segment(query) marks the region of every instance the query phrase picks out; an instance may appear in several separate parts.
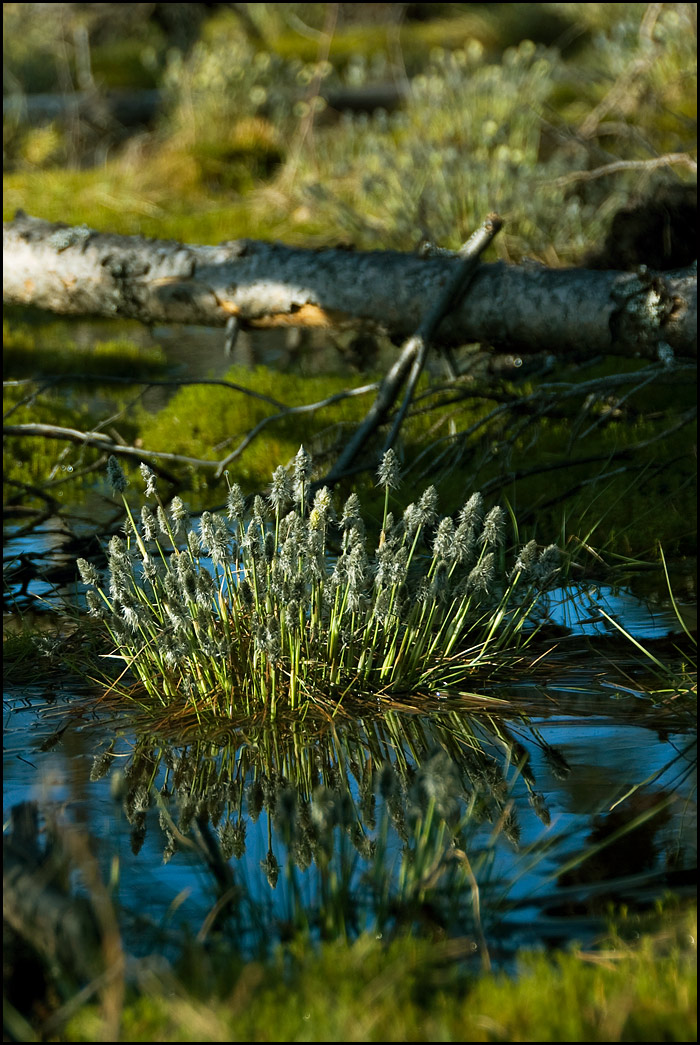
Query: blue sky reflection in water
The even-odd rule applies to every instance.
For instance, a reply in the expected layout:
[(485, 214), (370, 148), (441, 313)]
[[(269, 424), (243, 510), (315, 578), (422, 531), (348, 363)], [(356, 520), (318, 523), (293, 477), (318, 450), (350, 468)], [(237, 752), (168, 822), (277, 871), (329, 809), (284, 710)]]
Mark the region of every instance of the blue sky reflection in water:
[[(547, 829), (535, 813), (527, 787), (512, 766), (507, 773), (520, 835), (519, 852), (487, 821), (468, 832), (470, 860), (498, 835), (492, 850), (492, 863), (483, 877), (482, 911), (485, 923), (494, 928), (489, 902), (507, 898), (515, 903), (497, 934), (504, 951), (540, 942), (560, 943), (594, 933), (602, 926), (603, 902), (597, 902), (601, 882), (622, 878), (622, 886), (610, 892), (620, 903), (664, 892), (664, 872), (680, 873), (695, 863), (695, 755), (687, 735), (659, 732), (657, 724), (631, 724), (640, 702), (628, 694), (600, 690), (579, 664), (561, 664), (562, 686), (551, 675), (546, 685), (536, 687), (539, 706), (550, 702), (553, 714), (532, 719), (530, 724), (511, 723), (514, 734), (529, 753), (535, 789), (545, 802), (551, 822)], [(132, 853), (130, 826), (121, 800), (113, 798), (115, 772), (120, 774), (133, 750), (133, 737), (120, 725), (111, 772), (96, 782), (89, 779), (94, 759), (114, 735), (114, 724), (90, 717), (71, 724), (51, 751), (40, 748), (66, 721), (68, 695), (57, 682), (53, 705), (45, 692), (30, 688), (5, 691), (5, 823), (12, 805), (29, 798), (52, 803), (66, 819), (83, 821), (99, 842), (98, 851), (106, 879), (118, 868), (117, 899), (124, 910), (125, 945), (134, 954), (167, 947), (167, 930), (186, 924), (193, 933), (199, 932), (215, 900), (213, 881), (196, 849), (179, 848), (168, 863), (163, 863), (164, 836), (154, 793), (164, 780), (162, 764), (156, 774), (140, 852)], [(260, 917), (285, 923), (292, 909), (292, 891), (284, 872), (286, 848), (265, 808), (253, 823), (247, 815), (252, 772), (249, 768), (242, 812), (246, 820), (245, 854), (230, 861), (236, 883), (243, 884)], [(559, 884), (556, 875), (569, 860), (635, 818), (645, 819), (654, 806), (667, 802), (666, 807), (619, 844), (611, 844)], [(302, 904), (311, 910), (320, 903), (322, 886), (315, 863), (294, 874)], [(336, 827), (334, 837), (336, 849), (341, 839), (353, 863), (353, 886), (359, 890), (365, 865), (353, 848), (349, 836)], [(271, 889), (261, 867), (271, 844), (280, 868), (276, 890)], [(387, 859), (399, 867), (402, 843), (393, 828), (389, 833)], [(459, 925), (468, 904), (454, 912), (450, 933), (470, 932), (470, 917)], [(362, 803), (359, 783), (345, 766), (352, 803), (358, 810)], [(547, 744), (557, 749), (570, 771), (565, 776), (547, 755)], [(409, 716), (430, 734), (432, 716)], [(375, 817), (381, 823), (382, 799), (377, 795)], [(360, 928), (372, 913), (357, 912)], [(574, 668), (577, 686), (566, 675)], [(527, 697), (527, 687), (518, 687), (519, 695)], [(406, 744), (401, 755), (412, 761)], [(376, 838), (378, 828), (366, 832)]]

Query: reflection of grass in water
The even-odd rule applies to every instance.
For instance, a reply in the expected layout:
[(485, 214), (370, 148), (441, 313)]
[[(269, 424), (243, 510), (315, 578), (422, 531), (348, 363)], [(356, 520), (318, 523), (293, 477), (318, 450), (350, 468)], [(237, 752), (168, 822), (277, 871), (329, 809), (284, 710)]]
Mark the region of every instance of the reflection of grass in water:
[[(230, 736), (192, 734), (172, 742), (153, 739), (160, 726), (147, 725), (126, 764), (112, 744), (94, 760), (92, 780), (116, 771), (114, 785), (121, 791), (135, 851), (144, 845), (148, 805), (158, 805), (166, 861), (179, 851), (197, 848), (210, 825), (219, 837), (203, 851), (218, 883), (236, 881), (245, 891), (210, 920), (212, 925), (233, 927), (247, 954), (294, 930), (325, 938), (353, 938), (371, 926), (384, 937), (408, 928), (474, 935), (485, 967), (495, 933), (503, 946), (509, 919), (522, 901), (511, 899), (513, 884), (533, 875), (543, 889), (541, 863), (545, 858), (556, 865), (556, 872), (545, 872), (545, 900), (556, 877), (582, 873), (578, 881), (595, 883), (590, 895), (582, 884), (573, 897), (576, 903), (595, 913), (606, 900), (600, 886), (631, 872), (615, 869), (615, 846), (647, 846), (641, 831), (656, 831), (666, 813), (669, 797), (650, 795), (633, 814), (620, 807), (603, 834), (592, 835), (589, 846), (572, 856), (557, 857), (569, 833), (549, 831), (521, 850), (519, 840), (528, 805), (546, 827), (550, 825), (548, 802), (537, 786), (525, 741), (538, 745), (552, 775), (563, 781), (572, 771), (563, 755), (523, 719), (516, 728), (493, 713), (476, 713), (455, 703), (452, 709), (418, 715), (388, 711), (330, 725), (319, 719), (271, 724), (243, 720)], [(259, 820), (267, 826), (267, 856), (260, 866), (271, 887), (286, 883), (272, 913), (250, 914), (260, 901), (261, 878), (246, 856), (248, 827)], [(655, 866), (644, 864), (634, 873), (637, 889), (658, 888)], [(594, 872), (609, 851), (613, 869), (602, 878)], [(684, 788), (692, 756), (688, 751), (676, 787)], [(267, 928), (259, 940), (256, 926), (261, 918)], [(236, 857), (232, 875), (225, 863)]]
[[(176, 1034), (175, 1028), (163, 1029), (164, 1011), (157, 1002), (160, 990), (179, 996), (181, 1020), (203, 1020), (197, 999), (206, 999), (215, 1018), (200, 1035), (208, 1040), (257, 1039), (253, 1023), (236, 1024), (234, 1038), (226, 1038), (231, 1009), (216, 998), (229, 996), (232, 981), (256, 971), (261, 991), (251, 998), (252, 1011), (275, 1040), (294, 1038), (285, 1019), (300, 1020), (313, 1012), (319, 1040), (375, 1040), (362, 1021), (362, 1007), (355, 1008), (358, 989), (379, 1000), (385, 978), (391, 982), (384, 1014), (365, 1001), (380, 1024), (389, 1017), (398, 991), (419, 1040), (430, 1040), (436, 1018), (443, 1020), (438, 1040), (463, 1040), (455, 1030), (465, 1018), (464, 998), (475, 995), (482, 1031), (501, 1019), (505, 1041), (521, 1005), (529, 1006), (524, 1026), (544, 1027), (542, 992), (567, 989), (576, 995), (565, 1016), (567, 1027), (586, 1026), (590, 966), (580, 959), (524, 957), (519, 986), (501, 977), (474, 977), (474, 961), (479, 955), (487, 968), (490, 929), (508, 895), (507, 881), (488, 888), (492, 842), (505, 830), (508, 802), (495, 814), (491, 842), (478, 848), (471, 832), (481, 821), (475, 796), (465, 805), (459, 766), (442, 751), (428, 751), (429, 741), (458, 734), (457, 715), (451, 712), (446, 733), (436, 724), (433, 737), (417, 735), (410, 720), (392, 722), (381, 742), (391, 748), (408, 747), (418, 763), (409, 773), (400, 762), (383, 763), (372, 732), (362, 741), (351, 730), (346, 738), (333, 733), (311, 747), (300, 723), (296, 738), (267, 728), (249, 732), (246, 764), (266, 770), (246, 785), (218, 763), (219, 745), (204, 742), (181, 753), (164, 752), (168, 769), (162, 786), (155, 779), (160, 757), (150, 736), (137, 745), (126, 781), (126, 811), (140, 840), (151, 787), (161, 810), (160, 825), (179, 840), (191, 831), (200, 841), (219, 817), (220, 848), (215, 869), (210, 842), (204, 850), (222, 895), (193, 943), (184, 949), (179, 970), (187, 992), (170, 977), (152, 982), (149, 996), (127, 1006), (127, 1020), (155, 1020), (151, 1034)], [(288, 898), (276, 917), (249, 890), (253, 872), (243, 859), (227, 878), (221, 861), (245, 852), (245, 830), (228, 839), (222, 795), (236, 795), (234, 802), (254, 819), (264, 814), (275, 824), (276, 856), (271, 843), (261, 868), (273, 888), (284, 880)], [(668, 946), (669, 930), (654, 941), (653, 957), (672, 950), (672, 974), (659, 980), (659, 1019), (667, 1019), (675, 991), (686, 991), (691, 958)], [(654, 964), (647, 944), (636, 954), (624, 946), (618, 933), (615, 956), (608, 952), (599, 960), (603, 966), (624, 962), (625, 977), (608, 977), (606, 991), (629, 990), (630, 975), (646, 983)], [(363, 850), (354, 828), (359, 804), (367, 816), (367, 771), (377, 799), (375, 845)], [(316, 784), (305, 814), (293, 775), (296, 757), (328, 783)], [(331, 960), (336, 973), (324, 977), (323, 999), (333, 993), (334, 1008), (312, 1004), (312, 982)], [(296, 997), (305, 1015), (278, 1007), (275, 984)], [(462, 754), (475, 752), (473, 723), (461, 716)], [(413, 1040), (397, 1013), (395, 1038), (381, 1027), (376, 1040)], [(394, 864), (386, 843), (389, 824), (404, 842)], [(86, 1013), (70, 1028), (80, 1041), (93, 1025), (94, 1013)], [(246, 965), (241, 956), (251, 938), (262, 964)], [(503, 1009), (500, 1002), (506, 983), (519, 1004)], [(349, 766), (358, 781), (359, 797), (354, 799), (346, 775)], [(325, 771), (319, 765), (330, 746), (346, 763), (336, 763), (332, 751)], [(611, 1018), (613, 1001), (596, 1011), (596, 1018)], [(344, 1020), (361, 1020), (355, 1037), (346, 1030)], [(310, 888), (308, 866), (314, 860), (318, 877)], [(356, 852), (364, 856), (364, 874), (358, 875)], [(290, 942), (277, 952), (273, 942), (281, 936)], [(170, 800), (177, 791), (180, 797), (178, 813)], [(398, 955), (406, 978), (399, 981)], [(498, 790), (493, 771), (488, 785)], [(355, 975), (360, 957), (365, 971)], [(377, 716), (377, 727), (391, 716)], [(545, 1029), (537, 1040), (550, 1040)]]
[[(378, 474), (385, 496), (382, 530), (372, 560), (368, 556), (359, 499), (351, 494), (337, 524), (330, 491), (324, 487), (310, 500), (311, 458), (301, 447), (290, 476), (280, 465), (275, 471), (267, 503), (257, 496), (248, 522), (240, 487), (231, 486), (227, 510), (233, 533), (222, 516), (203, 513), (197, 535), (179, 498), (172, 499), (169, 519), (155, 489), (155, 476), (144, 466), (148, 495), (158, 498), (156, 515), (145, 505), (138, 527), (127, 504), (127, 541), (114, 536), (109, 545), (109, 592), (103, 590), (99, 576), (83, 559), (78, 561), (93, 615), (102, 616), (116, 645), (115, 655), (137, 676), (147, 704), (191, 706), (197, 714), (232, 717), (262, 707), (274, 718), (278, 705), (303, 712), (311, 702), (335, 709), (348, 693), (375, 698), (377, 694), (428, 693), (440, 687), (458, 686), (477, 671), (489, 672), (504, 664), (518, 645), (540, 592), (558, 573), (559, 557), (554, 545), (539, 553), (533, 541), (523, 549), (509, 572), (505, 566), (505, 514), (498, 506), (485, 514), (481, 496), (472, 494), (455, 520), (437, 517), (437, 492), (430, 486), (397, 522), (389, 511), (389, 491), (399, 485), (397, 455), (388, 450)], [(123, 493), (127, 483), (115, 458), (110, 458), (110, 476), (115, 492)], [(328, 540), (336, 528), (342, 549), (333, 566), (328, 561)], [(425, 541), (431, 549), (430, 558), (421, 551)]]
[[(263, 870), (273, 886), (281, 864), (293, 904), (287, 917), (292, 925), (353, 937), (370, 921), (382, 932), (420, 917), (421, 906), (430, 894), (434, 924), (445, 924), (466, 906), (465, 924), (471, 921), (468, 896), (476, 876), (485, 885), (496, 839), (503, 836), (516, 846), (521, 829), (512, 794), (516, 782), (525, 784), (535, 813), (546, 825), (550, 822), (545, 798), (537, 792), (527, 750), (499, 718), (474, 714), (454, 702), (454, 710), (420, 716), (389, 711), (331, 723), (318, 716), (280, 722), (240, 721), (234, 733), (192, 733), (171, 742), (153, 739), (162, 729), (151, 721), (137, 741), (127, 764), (116, 758), (113, 743), (95, 759), (90, 779), (96, 780), (116, 770), (115, 787), (123, 774), (124, 808), (132, 830), (132, 846), (139, 849), (145, 840), (145, 810), (154, 800), (159, 807), (165, 859), (191, 844), (182, 838), (193, 825), (211, 824), (218, 832), (219, 860), (241, 859), (246, 849), (246, 826), (265, 815), (269, 826), (268, 861)], [(474, 833), (485, 822), (492, 824), (492, 841), (473, 842)], [(403, 842), (403, 854), (390, 855), (390, 839)], [(317, 886), (309, 887), (309, 865), (316, 864)], [(362, 883), (358, 886), (358, 860), (362, 861)]]
[[(365, 717), (362, 730), (335, 719), (317, 732), (310, 713), (305, 722), (243, 723), (228, 741), (222, 735), (193, 740), (178, 751), (154, 741), (152, 728), (135, 746), (122, 787), (134, 846), (144, 843), (146, 811), (155, 800), (166, 840), (166, 857), (174, 848), (197, 849), (206, 857), (219, 897), (194, 942), (184, 947), (178, 973), (187, 990), (161, 968), (144, 992), (125, 1007), (125, 1040), (135, 1027), (162, 1040), (188, 1032), (185, 1025), (194, 1020), (199, 1040), (293, 1040), (291, 1021), (319, 1040), (375, 1040), (374, 1025), (361, 1022), (369, 1010), (377, 1021), (377, 1040), (478, 1040), (504, 1028), (498, 1040), (519, 1040), (517, 1028), (531, 1028), (528, 1040), (565, 1040), (547, 1036), (551, 992), (567, 992), (573, 998), (564, 1016), (557, 1005), (551, 1032), (587, 1034), (593, 994), (595, 1019), (603, 1020), (608, 1036), (569, 1040), (619, 1040), (611, 1015), (624, 1012), (623, 1040), (634, 1040), (639, 1006), (647, 1021), (695, 1011), (683, 1001), (691, 960), (661, 937), (631, 956), (618, 937), (614, 951), (590, 958), (607, 970), (590, 983), (591, 964), (575, 959), (525, 958), (518, 983), (493, 977), (474, 978), (474, 958), (488, 961), (492, 932), (508, 902), (509, 881), (491, 874), (494, 843), (518, 825), (511, 821), (512, 781), (505, 780), (508, 764), (521, 767), (521, 777), (531, 788), (522, 746), (493, 710), (486, 717), (447, 707), (437, 720), (392, 712)], [(268, 852), (260, 868), (272, 886), (287, 883), (280, 909), (260, 900), (259, 890), (250, 887), (258, 870), (245, 858), (245, 821), (266, 816), (268, 822)], [(98, 1018), (94, 1010), (83, 1011), (70, 1028), (71, 1040), (90, 1040)], [(113, 742), (94, 763), (92, 779), (125, 765)], [(523, 853), (515, 873), (552, 850), (556, 838)], [(232, 984), (244, 994), (249, 1018), (229, 1002)], [(498, 739), (506, 758), (487, 754), (485, 740)], [(655, 1011), (639, 1000), (642, 988), (654, 989)], [(261, 964), (246, 966), (241, 953), (259, 953)], [(388, 846), (388, 832), (399, 836), (404, 848)], [(292, 941), (277, 952), (273, 943), (281, 937)], [(512, 1007), (503, 1003), (504, 991), (517, 998)], [(494, 826), (474, 835), (485, 818)], [(663, 953), (667, 972), (659, 975), (659, 959)], [(621, 965), (622, 975), (609, 975), (611, 966)]]

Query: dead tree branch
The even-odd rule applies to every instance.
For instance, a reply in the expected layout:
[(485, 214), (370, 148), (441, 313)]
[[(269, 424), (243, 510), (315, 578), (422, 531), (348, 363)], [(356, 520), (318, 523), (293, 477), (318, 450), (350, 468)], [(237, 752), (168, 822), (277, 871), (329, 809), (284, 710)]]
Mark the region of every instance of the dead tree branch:
[(417, 331), (404, 345), (400, 357), (382, 382), (377, 396), (364, 421), (360, 426), (329, 474), (329, 481), (333, 481), (345, 473), (355, 457), (387, 415), (408, 375), (408, 386), (405, 397), (385, 444), (385, 449), (389, 448), (394, 442), (413, 395), (418, 379), (426, 361), (429, 344), (434, 340), (441, 323), (449, 310), (458, 304), (475, 275), (481, 254), (491, 242), (502, 226), (502, 220), (495, 215), (490, 215), (459, 252), (460, 262), (459, 266), (421, 323)]
[[(449, 470), (471, 450), (474, 438), (499, 419), (526, 413), (526, 417), (499, 438), (499, 445), (513, 442), (544, 416), (558, 416), (562, 404), (567, 400), (580, 398), (583, 402), (582, 415), (589, 416), (584, 405), (602, 395), (609, 396), (616, 390), (632, 386), (621, 398), (615, 400), (616, 407), (651, 382), (658, 384), (681, 382), (685, 373), (691, 380), (695, 368), (689, 364), (671, 368), (655, 367), (637, 372), (608, 375), (581, 383), (551, 382), (543, 384), (527, 395), (501, 403), (462, 431), (433, 439), (429, 447), (417, 456), (413, 463), (413, 469), (421, 479), (436, 472)], [(619, 457), (624, 459), (691, 423), (697, 415), (695, 409), (686, 412), (660, 435), (656, 435), (632, 445), (625, 446), (611, 454), (599, 454), (578, 459), (571, 456), (574, 441), (580, 445), (583, 438), (580, 434), (572, 435), (571, 443), (560, 459), (549, 465), (539, 465), (528, 471), (515, 474), (504, 469), (501, 478), (491, 481), (497, 486), (531, 475), (539, 474), (547, 471)], [(482, 492), (486, 492), (491, 486), (481, 483)], [(602, 422), (603, 418), (596, 418), (591, 428)], [(466, 391), (465, 398), (471, 398), (471, 393)]]
[[(239, 457), (267, 425), (291, 416), (309, 414), (347, 398), (364, 395), (377, 389), (376, 382), (358, 388), (341, 391), (316, 402), (292, 407), (285, 407), (278, 412), (264, 417), (246, 435), (237, 448), (221, 460), (196, 458), (165, 451), (144, 449), (121, 443), (96, 429), (88, 432), (56, 425), (37, 423), (3, 424), (3, 436), (28, 437), (39, 437), (69, 442), (98, 449), (105, 454), (128, 457), (141, 462), (161, 465), (165, 462), (206, 468), (215, 470), (215, 479), (221, 478), (227, 465)], [(226, 384), (235, 390), (247, 393), (246, 389), (224, 382), (211, 380), (191, 383)], [(171, 382), (150, 381), (138, 382), (130, 380), (130, 384), (141, 383), (147, 386)], [(174, 381), (174, 385), (190, 383)]]
[[(100, 233), (83, 226), (72, 228), (19, 214), (4, 226), (4, 302), (31, 305), (64, 314), (137, 318), (146, 323), (192, 323), (224, 327), (233, 316), (241, 327), (307, 326), (314, 327), (356, 325), (382, 330), (401, 342), (420, 326), (425, 300), (437, 300), (461, 261), (454, 257), (422, 257), (390, 251), (362, 252), (332, 248), (309, 250), (243, 239), (206, 247)], [(441, 323), (436, 341), (445, 346), (481, 342), (518, 354), (549, 352), (560, 358), (589, 359), (602, 353), (656, 359), (660, 350), (693, 359), (697, 354), (697, 278), (695, 268), (664, 274), (548, 268), (534, 264), (513, 265), (481, 264), (467, 302), (460, 302)]]

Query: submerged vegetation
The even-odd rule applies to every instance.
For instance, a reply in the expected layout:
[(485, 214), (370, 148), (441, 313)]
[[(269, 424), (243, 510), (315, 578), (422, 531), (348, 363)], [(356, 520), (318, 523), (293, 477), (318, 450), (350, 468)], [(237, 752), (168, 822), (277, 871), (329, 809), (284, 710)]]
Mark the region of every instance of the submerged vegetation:
[[(278, 705), (304, 709), (311, 700), (336, 706), (346, 694), (418, 693), (458, 687), (480, 668), (495, 670), (494, 658), (505, 658), (517, 647), (540, 593), (559, 572), (559, 552), (553, 545), (539, 552), (534, 541), (521, 550), (510, 572), (505, 569), (505, 513), (497, 506), (485, 514), (480, 494), (471, 495), (455, 520), (448, 516), (438, 520), (436, 491), (432, 486), (396, 520), (389, 510), (389, 493), (400, 485), (400, 466), (394, 450), (387, 450), (378, 473), (385, 496), (380, 538), (372, 559), (368, 557), (359, 497), (351, 493), (337, 522), (329, 488), (319, 488), (312, 498), (312, 460), (302, 446), (297, 453), (291, 475), (281, 465), (275, 470), (267, 503), (256, 495), (249, 522), (240, 486), (230, 486), (227, 511), (233, 534), (221, 514), (203, 513), (196, 533), (181, 498), (172, 499), (169, 519), (157, 493), (155, 475), (143, 465), (147, 494), (158, 499), (156, 516), (146, 504), (138, 526), (127, 503), (127, 541), (115, 535), (109, 544), (109, 592), (102, 591), (98, 572), (83, 559), (78, 562), (83, 581), (91, 586), (87, 599), (93, 615), (104, 615), (119, 656), (137, 676), (151, 699), (166, 705), (178, 698), (192, 703), (199, 714), (209, 709), (227, 716), (264, 707), (274, 718)], [(108, 463), (114, 492), (123, 494), (127, 483), (114, 456)], [(338, 532), (340, 552), (331, 566), (328, 545), (335, 528)], [(430, 557), (423, 552), (424, 541), (432, 548)]]

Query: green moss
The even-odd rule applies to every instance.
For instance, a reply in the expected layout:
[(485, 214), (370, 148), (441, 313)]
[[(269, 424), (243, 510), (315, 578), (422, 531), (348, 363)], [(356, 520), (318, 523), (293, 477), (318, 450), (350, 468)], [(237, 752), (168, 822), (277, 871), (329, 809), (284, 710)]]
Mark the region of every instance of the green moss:
[[(220, 459), (234, 450), (254, 426), (281, 412), (273, 405), (229, 388), (201, 386), (183, 387), (157, 416), (153, 417), (143, 414), (140, 419), (140, 431), (145, 444), (150, 448), (209, 459)], [(329, 464), (324, 455), (338, 450), (349, 429), (361, 421), (372, 399), (368, 396), (348, 398), (308, 415), (282, 417), (267, 426), (241, 457), (229, 465), (229, 477), (249, 490), (264, 488), (268, 483), (272, 469), (291, 460), (299, 449), (300, 435), (321, 464)], [(235, 365), (224, 375), (224, 379), (291, 407), (319, 401), (342, 391), (348, 387), (348, 378), (339, 375), (309, 376), (284, 374), (260, 365), (252, 370)], [(192, 474), (193, 487), (203, 489), (207, 476), (201, 470)]]
[(3, 319), (3, 362), (6, 376), (16, 379), (29, 377), (36, 378), (58, 375), (74, 375), (74, 385), (80, 385), (80, 377), (131, 377), (135, 379), (163, 375), (166, 366), (163, 350), (158, 346), (144, 346), (124, 336), (92, 342), (88, 345), (78, 345), (71, 335), (70, 322), (58, 320), (33, 327), (26, 323), (16, 323)]
[[(265, 964), (228, 963), (228, 975), (200, 953), (196, 967), (185, 971), (187, 991), (172, 982), (131, 1000), (124, 1011), (122, 1041), (603, 1041), (693, 1041), (696, 1034), (696, 913), (671, 916), (665, 928), (628, 947), (617, 937), (600, 953), (523, 954), (516, 979), (504, 974), (467, 976), (448, 960), (449, 947), (404, 936), (387, 946), (366, 935), (353, 944), (326, 944), (318, 949), (294, 945)], [(99, 1041), (100, 1019), (92, 1006), (72, 1019), (62, 1041)], [(211, 985), (218, 982), (223, 993), (212, 999)]]

